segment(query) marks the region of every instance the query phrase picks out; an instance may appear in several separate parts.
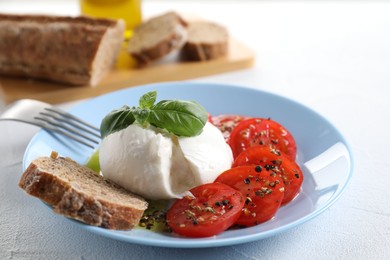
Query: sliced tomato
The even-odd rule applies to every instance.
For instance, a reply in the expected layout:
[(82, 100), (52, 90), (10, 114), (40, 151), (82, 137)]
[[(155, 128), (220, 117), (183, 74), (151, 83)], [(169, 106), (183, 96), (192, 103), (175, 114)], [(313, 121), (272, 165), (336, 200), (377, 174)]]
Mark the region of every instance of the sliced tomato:
[(275, 215), (280, 206), (284, 196), (284, 185), (280, 176), (271, 172), (263, 171), (259, 171), (259, 167), (251, 165), (252, 166), (242, 166), (233, 168), (226, 171), (219, 175), (215, 181), (217, 183), (224, 183), (239, 191), (246, 197), (244, 206), (241, 214), (239, 218), (236, 222), (237, 225), (244, 226), (251, 226), (259, 224), (269, 220)]
[(223, 115), (212, 116), (211, 121), (222, 133), (226, 141), (229, 138), (230, 134), (237, 124), (244, 120), (249, 119), (250, 117), (238, 115), (228, 114), (221, 114)]
[(182, 199), (176, 200), (167, 213), (167, 221), (169, 226), (175, 233), (186, 236), (193, 237), (206, 237), (216, 235), (227, 229), (234, 224), (240, 215), (244, 204), (244, 197), (240, 192), (224, 184), (218, 183), (210, 183), (208, 184), (200, 185), (190, 190), (194, 197), (187, 196)]
[(285, 154), (295, 161), (297, 148), (296, 147), (296, 143), (291, 133), (279, 123), (270, 119), (258, 118), (251, 118), (253, 119), (248, 119), (241, 122), (232, 130), (228, 143), (232, 149), (234, 158), (235, 158), (244, 150), (252, 146), (269, 146), (276, 149)]
[(208, 114), (208, 122), (213, 123), (212, 118), (213, 118), (209, 112)]
[(290, 158), (274, 149), (269, 147), (253, 146), (248, 148), (244, 151), (238, 155), (234, 162), (232, 167), (235, 167), (245, 165), (257, 165), (261, 166), (263, 171), (269, 172), (273, 172), (279, 175), (282, 179), (285, 186), (284, 198), (282, 202), (282, 205), (286, 204), (296, 197), (299, 192), (301, 186), (304, 178), (303, 174), (298, 164)]

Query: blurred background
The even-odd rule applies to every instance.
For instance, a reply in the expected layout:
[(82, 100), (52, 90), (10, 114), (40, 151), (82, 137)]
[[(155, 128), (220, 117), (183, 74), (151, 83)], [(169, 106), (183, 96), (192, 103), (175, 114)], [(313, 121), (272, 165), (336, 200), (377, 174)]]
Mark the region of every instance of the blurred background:
[[(255, 64), (256, 74), (251, 70), (244, 71), (239, 84), (263, 88), (302, 101), (309, 102), (301, 97), (313, 91), (322, 91), (326, 89), (326, 96), (333, 92), (335, 96), (359, 96), (359, 89), (373, 87), (385, 90), (390, 84), (390, 77), (388, 73), (390, 66), (390, 1), (343, 0), (339, 1), (237, 0), (199, 0), (195, 1), (177, 0), (142, 0), (142, 14), (145, 18), (171, 10), (186, 14), (192, 14), (226, 25), (231, 35), (253, 50), (256, 58)], [(65, 15), (80, 15), (79, 0), (16, 0), (10, 1), (0, 0), (0, 12), (21, 13), (37, 13)], [(236, 73), (213, 78), (217, 81), (230, 82), (230, 78), (236, 78)], [(345, 86), (354, 86), (355, 93), (342, 92)], [(320, 100), (313, 101), (307, 105), (315, 107)], [(384, 96), (373, 95), (375, 99), (380, 99)], [(331, 114), (332, 106), (328, 107)]]

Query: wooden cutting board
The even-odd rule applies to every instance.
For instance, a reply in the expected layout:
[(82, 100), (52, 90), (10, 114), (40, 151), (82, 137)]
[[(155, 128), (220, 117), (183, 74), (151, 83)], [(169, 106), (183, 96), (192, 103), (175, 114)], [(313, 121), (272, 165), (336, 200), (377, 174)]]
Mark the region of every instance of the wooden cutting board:
[(124, 88), (140, 85), (159, 82), (185, 80), (248, 68), (254, 64), (254, 52), (243, 44), (234, 39), (230, 39), (229, 44), (229, 52), (226, 57), (210, 61), (200, 62), (187, 62), (176, 59), (168, 60), (153, 64), (145, 68), (134, 68), (134, 62), (129, 57), (125, 50), (120, 54), (116, 67), (103, 79), (99, 85), (94, 87), (86, 86), (69, 86), (57, 83), (40, 80), (25, 79), (2, 76), (0, 76), (0, 96), (6, 104), (16, 100), (26, 98), (35, 99), (54, 104), (97, 96), (106, 93)]

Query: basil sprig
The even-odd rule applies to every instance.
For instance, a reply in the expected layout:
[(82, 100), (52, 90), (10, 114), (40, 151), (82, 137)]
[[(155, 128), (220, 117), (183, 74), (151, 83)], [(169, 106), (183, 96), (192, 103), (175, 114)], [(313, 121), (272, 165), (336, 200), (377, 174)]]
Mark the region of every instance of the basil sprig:
[(139, 100), (139, 107), (134, 107), (124, 106), (111, 112), (103, 118), (100, 128), (102, 138), (103, 138), (110, 134), (123, 129), (136, 122), (145, 128), (149, 124), (166, 130), (178, 136), (192, 137), (200, 134), (207, 121), (208, 115), (206, 109), (194, 101), (172, 100), (163, 100), (155, 104), (157, 95), (157, 91), (152, 91), (143, 95)]

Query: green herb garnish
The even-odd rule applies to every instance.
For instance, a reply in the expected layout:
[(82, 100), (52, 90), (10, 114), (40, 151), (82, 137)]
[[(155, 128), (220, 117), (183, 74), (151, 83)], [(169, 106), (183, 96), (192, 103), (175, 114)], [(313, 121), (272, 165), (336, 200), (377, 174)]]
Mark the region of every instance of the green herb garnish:
[(139, 103), (139, 107), (134, 107), (124, 106), (108, 114), (102, 121), (100, 129), (102, 138), (103, 138), (110, 134), (123, 129), (136, 122), (145, 128), (149, 124), (166, 130), (178, 136), (184, 136), (189, 137), (199, 135), (207, 121), (208, 115), (206, 109), (194, 101), (172, 100), (163, 100), (155, 104), (157, 95), (157, 91), (152, 91), (141, 96)]

